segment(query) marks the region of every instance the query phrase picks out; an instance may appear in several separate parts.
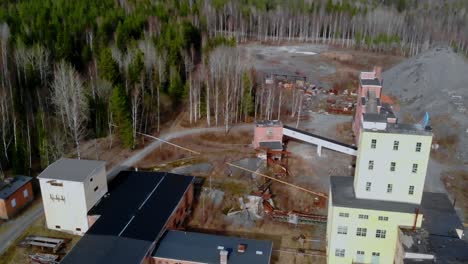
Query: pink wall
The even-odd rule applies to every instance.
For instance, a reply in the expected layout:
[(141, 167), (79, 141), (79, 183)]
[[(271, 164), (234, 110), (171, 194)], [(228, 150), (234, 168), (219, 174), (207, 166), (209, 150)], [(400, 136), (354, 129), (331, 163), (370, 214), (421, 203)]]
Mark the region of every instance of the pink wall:
[(259, 146), (259, 142), (270, 141), (278, 141), (282, 142), (283, 136), (283, 127), (281, 126), (273, 126), (269, 127), (261, 126), (256, 126), (254, 132), (253, 148), (258, 148)]

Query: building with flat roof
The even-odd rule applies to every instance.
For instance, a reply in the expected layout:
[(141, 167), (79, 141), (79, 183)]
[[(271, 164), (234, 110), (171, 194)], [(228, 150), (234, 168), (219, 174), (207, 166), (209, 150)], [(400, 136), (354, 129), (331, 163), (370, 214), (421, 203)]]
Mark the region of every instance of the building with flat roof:
[(92, 223), (88, 216), (88, 212), (107, 192), (107, 181), (104, 161), (84, 160), (62, 158), (48, 166), (38, 177), (40, 185), (47, 227), (54, 230), (63, 231), (79, 235), (83, 235), (88, 229)]
[(328, 212), (327, 231), (327, 257), (328, 263), (338, 264), (351, 263), (394, 263), (398, 250), (399, 228), (412, 229), (420, 228), (426, 213), (420, 201), (432, 195), (423, 192), (432, 141), (432, 132), (426, 121), (421, 124), (403, 124), (399, 123), (390, 105), (381, 102), (382, 90), (381, 68), (376, 68), (371, 72), (362, 72), (359, 79), (358, 96), (356, 112), (353, 122), (353, 128), (358, 146), (354, 177), (331, 177)]
[(94, 222), (84, 236), (66, 256), (61, 263), (69, 264), (126, 263), (148, 263), (151, 259), (151, 254), (155, 248), (157, 242), (167, 229), (180, 227), (190, 210), (193, 199), (193, 187), (194, 177), (162, 172), (134, 172), (126, 171), (120, 173), (109, 185), (110, 192), (104, 196), (100, 202), (89, 211), (89, 216)]
[(153, 259), (151, 263), (156, 264), (166, 264), (213, 263), (248, 264), (248, 263), (263, 264), (269, 264), (272, 252), (273, 243), (270, 241), (257, 240), (234, 237), (181, 231), (169, 230), (161, 239), (157, 247), (152, 254)]
[(33, 194), (32, 185), (32, 177), (19, 175), (14, 177), (8, 178), (0, 182), (0, 219), (10, 219), (18, 213), (25, 207), (32, 202), (34, 198)]

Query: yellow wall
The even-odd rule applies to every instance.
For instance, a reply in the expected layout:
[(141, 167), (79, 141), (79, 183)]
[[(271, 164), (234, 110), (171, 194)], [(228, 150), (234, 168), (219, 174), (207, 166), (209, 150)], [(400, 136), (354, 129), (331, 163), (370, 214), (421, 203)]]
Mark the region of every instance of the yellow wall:
[[(327, 261), (331, 264), (340, 264), (357, 262), (356, 255), (358, 250), (365, 251), (363, 263), (371, 263), (372, 252), (380, 252), (379, 264), (392, 264), (395, 254), (396, 245), (398, 238), (398, 226), (409, 227), (413, 226), (415, 219), (415, 213), (405, 213), (360, 209), (351, 208), (335, 207), (329, 204), (327, 230)], [(366, 237), (361, 237), (356, 235), (356, 231), (358, 227), (367, 228), (367, 232)], [(386, 230), (386, 238), (376, 238), (376, 229)], [(345, 257), (335, 257), (335, 248), (345, 249)], [(347, 234), (338, 234), (338, 226), (347, 226)], [(421, 227), (422, 217), (420, 213), (417, 220), (417, 227)], [(379, 215), (388, 217), (388, 221), (382, 221), (378, 220)], [(358, 218), (359, 214), (369, 215), (367, 220)], [(349, 218), (339, 216), (339, 213), (349, 213)]]
[[(383, 133), (367, 131), (362, 131), (359, 144), (356, 166), (354, 185), (357, 198), (371, 199), (404, 202), (419, 204), (421, 201), (433, 135), (429, 134), (424, 135)], [(416, 142), (422, 142), (421, 152), (416, 152)], [(372, 138), (377, 140), (376, 148), (372, 150), (371, 145)], [(396, 167), (394, 172), (390, 171), (390, 163), (395, 161)], [(387, 185), (392, 183), (393, 187), (392, 193), (387, 193)], [(399, 141), (399, 145), (398, 150), (393, 150), (394, 141)], [(369, 163), (370, 159), (374, 162), (374, 166), (373, 170), (369, 170)], [(414, 186), (414, 195), (409, 195), (409, 186)], [(371, 190), (367, 192), (366, 187), (366, 182), (371, 182)], [(413, 164), (418, 164), (417, 173), (412, 172)]]

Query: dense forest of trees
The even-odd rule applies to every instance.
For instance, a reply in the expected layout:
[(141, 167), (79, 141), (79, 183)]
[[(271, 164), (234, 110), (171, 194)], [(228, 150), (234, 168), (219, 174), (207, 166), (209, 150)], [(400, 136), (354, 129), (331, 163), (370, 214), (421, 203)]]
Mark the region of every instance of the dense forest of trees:
[(358, 1), (340, 0), (133, 0), (4, 0), (0, 4), (0, 175), (7, 171), (18, 173), (30, 173), (31, 167), (42, 168), (73, 148), (77, 157), (81, 156), (80, 145), (82, 140), (108, 136), (117, 137), (126, 147), (135, 148), (138, 133), (151, 133), (157, 131), (181, 109), (188, 110), (190, 123), (205, 122), (207, 126), (223, 125), (228, 129), (230, 124), (253, 118), (274, 118), (272, 97), (279, 101), (288, 100), (292, 102), (291, 114), (298, 110), (299, 95), (284, 95), (279, 91), (271, 91), (255, 84), (255, 70), (241, 63), (236, 44), (252, 40), (269, 42), (294, 41), (322, 43), (369, 50), (398, 52), (410, 56), (434, 45), (442, 44), (451, 45), (462, 53), (468, 53), (468, 5), (463, 1), (374, 0)]

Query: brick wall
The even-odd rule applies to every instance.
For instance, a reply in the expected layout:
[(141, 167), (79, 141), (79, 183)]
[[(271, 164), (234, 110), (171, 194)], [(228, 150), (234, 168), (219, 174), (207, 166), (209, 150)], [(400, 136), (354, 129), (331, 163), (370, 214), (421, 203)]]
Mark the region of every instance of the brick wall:
[[(5, 200), (0, 200), (0, 218), (5, 219), (10, 219), (18, 213), (22, 209), (34, 199), (33, 195), (32, 186), (31, 182), (29, 182), (20, 188), (13, 194)], [(16, 205), (13, 207), (12, 200), (15, 200)], [(25, 190), (27, 190), (27, 198), (24, 194)]]

